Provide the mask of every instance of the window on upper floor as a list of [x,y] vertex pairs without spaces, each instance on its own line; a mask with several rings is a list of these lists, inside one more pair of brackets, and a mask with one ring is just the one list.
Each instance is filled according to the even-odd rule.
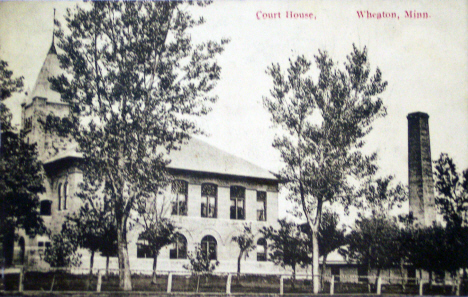
[[211,184],[202,184],[201,191],[201,217],[214,218],[218,217],[217,216],[217,185]]
[[65,182],[64,186],[63,187],[63,209],[66,210],[67,208],[67,202],[68,182]]
[[245,219],[245,189],[244,187],[236,186],[231,186],[230,191],[230,198],[231,202],[230,211],[230,218],[232,219],[243,220]]
[[172,205],[172,215],[178,215],[185,216],[187,215],[187,211],[188,189],[188,182],[180,180],[175,180],[172,184],[172,192],[173,196]]
[[266,221],[266,199],[267,195],[266,192],[262,191],[257,191],[257,220],[260,221]]
[[50,216],[51,214],[51,208],[52,202],[49,200],[42,200],[40,203],[40,215],[45,216]]
[[62,185],[63,184],[59,183],[57,193],[58,191],[58,210],[61,210],[62,204]]
[[204,255],[210,260],[217,260],[217,243],[216,239],[212,236],[208,235],[204,237],[203,238],[201,242],[201,248]]
[[267,243],[264,237],[257,240],[257,261],[267,261]]
[[186,259],[187,257],[187,242],[186,238],[182,234],[178,234],[170,250],[170,259]]

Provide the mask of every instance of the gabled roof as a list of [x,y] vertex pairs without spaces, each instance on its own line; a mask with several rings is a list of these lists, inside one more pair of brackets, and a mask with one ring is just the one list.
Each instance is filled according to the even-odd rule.
[[48,79],[55,76],[62,74],[62,72],[54,44],[52,44],[37,78],[35,85],[27,99],[26,104],[31,103],[33,98],[37,97],[46,98],[48,102],[62,103],[60,94],[58,92],[51,90],[51,85]]
[[[169,156],[171,162],[167,168],[207,173],[213,173],[217,174],[273,180],[279,180],[270,172],[243,159],[223,151],[196,138],[192,138],[178,150],[172,150]],[[53,163],[66,158],[82,158],[82,153],[78,152],[76,144],[71,146],[66,150],[60,152],[56,155],[44,161],[45,164]]]
[[187,142],[189,143],[182,146],[181,150],[175,150],[170,153],[171,162],[168,167],[169,168],[209,173],[213,173],[245,177],[250,177],[274,180],[278,179],[270,172],[243,159],[223,151],[201,140],[193,138]]

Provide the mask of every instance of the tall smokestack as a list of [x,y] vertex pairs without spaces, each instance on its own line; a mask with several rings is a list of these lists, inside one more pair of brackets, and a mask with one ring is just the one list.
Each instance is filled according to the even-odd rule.
[[409,179],[409,206],[410,212],[412,212],[417,224],[421,226],[430,226],[435,220],[434,185],[432,170],[432,164],[430,144],[429,126],[428,121],[428,114],[420,112],[414,112],[407,115],[408,123],[408,157]]

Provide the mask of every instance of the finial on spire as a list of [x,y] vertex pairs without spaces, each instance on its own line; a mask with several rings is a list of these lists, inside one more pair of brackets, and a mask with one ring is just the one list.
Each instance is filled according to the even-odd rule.
[[[57,54],[55,46],[54,35],[54,30],[53,30],[52,37],[52,43],[50,48],[48,54]],[[56,10],[54,7],[53,22],[53,28],[54,29],[56,21],[55,16]]]

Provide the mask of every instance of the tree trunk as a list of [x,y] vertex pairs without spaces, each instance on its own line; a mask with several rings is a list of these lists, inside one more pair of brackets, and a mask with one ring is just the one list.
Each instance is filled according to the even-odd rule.
[[91,251],[90,263],[90,267],[89,274],[91,277],[93,274],[94,259],[95,251]]
[[152,280],[152,284],[156,284],[157,282],[157,260],[159,253],[154,253],[153,260],[153,271]]
[[238,257],[237,266],[237,275],[238,279],[240,278],[241,264],[242,252],[240,252]]
[[128,253],[128,248],[127,244],[126,231],[124,226],[122,226],[122,221],[120,225],[117,229],[118,245],[118,250],[119,272],[119,287],[125,291],[131,291],[132,289],[131,278],[131,274]]
[[400,260],[400,276],[402,280],[402,282],[401,283],[403,292],[404,292],[406,288],[407,278],[408,278],[407,274],[405,279],[404,270],[404,260],[402,257]]
[[313,267],[312,271],[313,275],[313,292],[314,294],[318,294],[320,290],[320,281],[319,260],[319,255],[318,234],[318,225],[317,228],[313,228],[312,231],[312,240],[313,256],[312,254],[313,262],[312,260]]
[[377,288],[378,284],[378,279],[380,276],[381,272],[381,268],[378,268],[377,271],[377,275],[375,281],[375,288]]
[[109,264],[110,256],[108,256],[110,255],[106,256],[106,279],[110,278],[109,277]]
[[324,255],[323,256],[322,271],[320,276],[321,282],[321,286],[324,287],[324,276],[326,272],[326,263],[327,257],[328,255],[326,254]]
[[88,290],[89,290],[91,286],[91,282],[93,273],[94,260],[95,250],[91,251],[90,262],[90,266],[88,280],[87,284]]

